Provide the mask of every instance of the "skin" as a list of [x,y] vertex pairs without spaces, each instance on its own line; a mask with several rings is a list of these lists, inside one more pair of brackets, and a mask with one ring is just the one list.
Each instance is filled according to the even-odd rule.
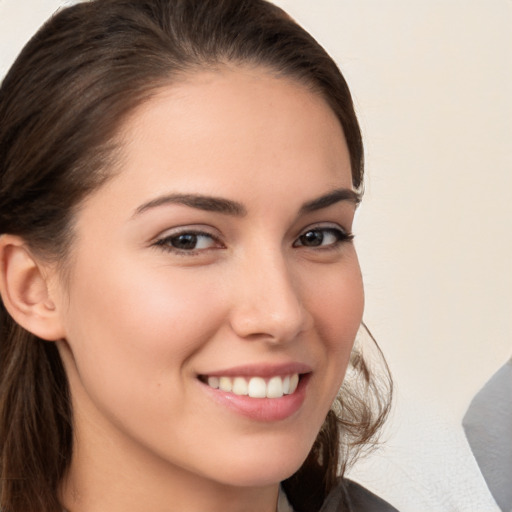
[[[341,384],[363,309],[363,288],[354,244],[335,233],[351,232],[355,202],[345,199],[313,211],[300,211],[304,205],[337,189],[352,189],[349,156],[342,130],[328,103],[302,85],[260,69],[228,68],[212,73],[196,73],[180,84],[164,89],[135,112],[123,127],[120,171],[110,181],[87,198],[76,217],[76,235],[66,279],[56,279],[52,294],[65,337],[57,342],[70,382],[74,414],[75,448],[70,470],[62,488],[63,505],[73,512],[140,512],[275,511],[279,482],[296,471],[306,457]],[[278,421],[261,421],[241,414],[216,401],[198,376],[242,365],[274,365],[292,362],[310,367],[304,402],[292,415]],[[170,194],[200,194],[237,202],[245,214],[211,211],[159,199]],[[176,250],[172,245],[179,233],[204,232],[195,250]],[[320,246],[303,245],[304,233],[324,236]]]

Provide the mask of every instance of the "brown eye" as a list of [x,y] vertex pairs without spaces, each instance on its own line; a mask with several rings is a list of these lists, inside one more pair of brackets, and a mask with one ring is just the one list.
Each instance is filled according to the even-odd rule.
[[172,246],[177,249],[184,250],[192,250],[196,249],[198,242],[198,235],[191,233],[186,233],[188,234],[183,234],[170,238],[169,241]]
[[353,239],[353,235],[346,232],[340,228],[334,228],[330,227],[328,228],[317,228],[308,230],[301,235],[299,237],[294,244],[294,247],[323,247],[328,248],[337,246],[339,243]]
[[319,230],[310,230],[304,234],[299,237],[301,245],[305,246],[314,247],[322,245],[324,238],[324,233]]

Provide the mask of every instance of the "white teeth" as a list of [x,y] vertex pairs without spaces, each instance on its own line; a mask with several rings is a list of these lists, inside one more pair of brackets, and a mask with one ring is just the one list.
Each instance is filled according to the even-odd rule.
[[298,374],[295,374],[290,377],[290,390],[289,392],[290,394],[294,393],[297,388],[299,380],[299,378]]
[[268,381],[266,395],[269,398],[279,398],[283,396],[283,380],[279,377],[273,377]]
[[208,377],[208,379],[207,381],[209,386],[213,388],[218,389],[219,387],[219,378],[215,377]]
[[299,377],[298,373],[282,377],[280,376],[271,377],[267,382],[264,378],[258,377],[253,377],[249,378],[241,377],[237,377],[233,378],[225,376],[217,377],[208,377],[207,382],[210,387],[226,392],[231,392],[237,395],[248,396],[252,398],[280,398],[286,395],[294,393],[298,387]]
[[290,378],[291,377],[287,376],[283,379],[283,394],[290,394]]
[[238,395],[248,395],[248,386],[247,382],[244,378],[240,377],[236,377],[233,382],[233,386],[232,389],[233,393],[237,394]]
[[254,377],[249,380],[248,389],[248,395],[253,398],[266,398],[266,384],[264,379],[259,377]]
[[232,391],[232,380],[228,377],[220,377],[219,382],[219,389],[223,391],[228,392]]

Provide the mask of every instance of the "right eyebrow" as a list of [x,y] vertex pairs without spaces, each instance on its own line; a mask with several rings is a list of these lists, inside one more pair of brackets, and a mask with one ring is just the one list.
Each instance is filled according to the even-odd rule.
[[145,203],[138,207],[134,212],[134,216],[141,214],[150,209],[169,204],[179,204],[205,211],[214,212],[239,217],[244,217],[247,213],[246,207],[239,203],[228,199],[196,194],[169,194],[160,196]]
[[301,207],[300,212],[301,214],[313,212],[330,206],[339,202],[346,201],[353,203],[357,206],[361,201],[361,195],[357,192],[351,189],[345,188],[340,188],[331,191],[320,197],[307,202]]

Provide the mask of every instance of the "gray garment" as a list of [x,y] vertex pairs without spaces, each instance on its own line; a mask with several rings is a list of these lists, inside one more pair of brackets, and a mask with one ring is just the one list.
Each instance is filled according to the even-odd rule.
[[281,486],[279,492],[278,501],[277,512],[294,512],[293,508],[292,508],[282,487]]
[[503,512],[512,512],[512,359],[497,371],[473,399],[463,419],[463,427],[472,450],[491,493]]
[[[338,486],[330,493],[319,512],[398,512],[396,509],[383,500],[360,485],[350,480],[342,480]],[[281,489],[277,512],[295,512],[286,498],[285,493]]]
[[330,493],[320,511],[321,512],[399,512],[395,508],[385,501],[358,484],[350,480],[342,480],[339,486]]

